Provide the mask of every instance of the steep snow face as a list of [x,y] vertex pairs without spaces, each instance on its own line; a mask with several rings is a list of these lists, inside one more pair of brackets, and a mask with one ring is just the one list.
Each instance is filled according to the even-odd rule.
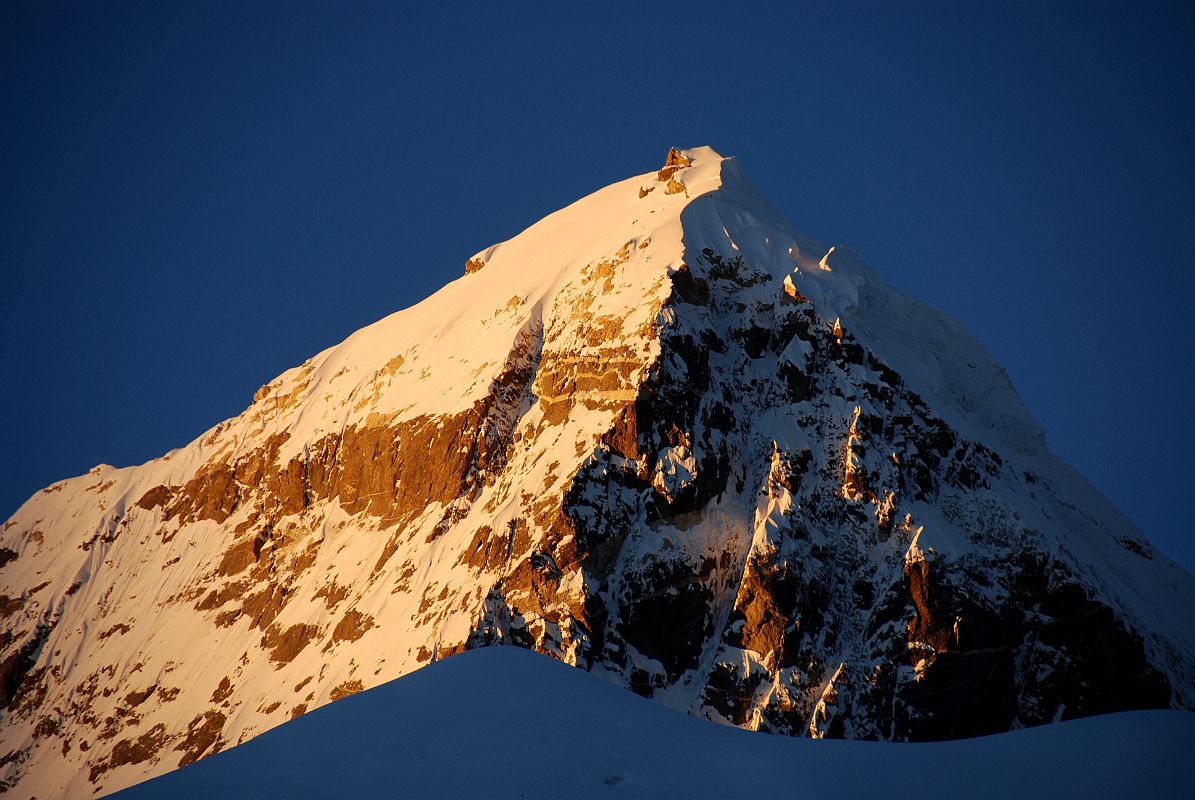
[[[656,332],[671,288],[667,271],[684,256],[680,212],[689,201],[720,186],[720,156],[705,147],[676,157],[668,168],[606,187],[469,260],[469,274],[422,303],[373,324],[260,388],[248,410],[162,458],[137,468],[96,467],[90,474],[49,487],[24,505],[3,529],[3,687],[5,779],[19,791],[44,795],[110,789],[190,761],[334,698],[411,670],[430,659],[464,647],[496,580],[541,569],[543,530],[555,523],[570,479],[617,415],[633,402],[660,349]],[[563,656],[573,644],[566,623],[545,619],[536,634]],[[575,568],[554,587],[560,603],[585,604],[585,579]]]
[[957,322],[885,286],[844,248],[824,248],[794,230],[741,174],[735,161],[703,148],[671,153],[663,169],[611,185],[467,260],[466,275],[421,303],[365,328],[259,389],[250,408],[181,449],[135,469],[98,468],[35,494],[0,535],[2,777],[17,793],[44,796],[114,790],[236,744],[295,716],[467,648],[502,642],[537,649],[700,717],[796,735],[890,739],[944,738],[1005,730],[1080,714],[1192,703],[1192,578],[1159,554],[1083,480],[1051,456],[1003,372]]

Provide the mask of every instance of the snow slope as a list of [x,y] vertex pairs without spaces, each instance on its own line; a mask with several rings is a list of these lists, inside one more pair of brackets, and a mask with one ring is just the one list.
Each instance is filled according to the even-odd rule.
[[679,715],[596,678],[521,649],[494,647],[463,654],[291,721],[231,750],[114,795],[121,800],[251,797],[263,800],[391,797],[575,798],[579,800],[813,797],[974,798],[1187,798],[1195,791],[1195,778],[1185,757],[1187,743],[1195,739],[1195,713],[1171,711],[1129,712],[963,741],[901,745],[858,742],[818,742],[737,731]]

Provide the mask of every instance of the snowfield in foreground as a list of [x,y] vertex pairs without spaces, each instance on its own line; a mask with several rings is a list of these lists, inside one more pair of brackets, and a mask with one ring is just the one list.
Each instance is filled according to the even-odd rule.
[[515,798],[727,798],[743,797],[1026,798],[1188,798],[1195,790],[1186,750],[1195,737],[1195,713],[1172,711],[1125,712],[970,740],[923,744],[816,741],[751,733],[683,716],[588,674],[518,647],[490,647],[458,655],[391,682],[311,712],[239,746],[115,795],[123,800],[235,797],[273,798],[466,797]]

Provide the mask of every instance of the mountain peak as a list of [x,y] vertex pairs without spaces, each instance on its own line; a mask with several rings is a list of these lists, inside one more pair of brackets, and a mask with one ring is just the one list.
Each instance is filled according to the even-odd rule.
[[234,745],[289,718],[466,649],[501,643],[536,649],[689,713],[740,726],[796,735],[905,740],[967,736],[1125,708],[1193,705],[1195,581],[1151,547],[1094,489],[1051,455],[1003,370],[958,322],[885,284],[846,246],[825,247],[793,228],[731,160],[702,147],[668,152],[663,167],[602,188],[469,259],[465,274],[425,300],[362,329],[262,386],[247,409],[179,449],[136,468],[101,467],[38,492],[0,530],[0,680],[5,784],[39,797],[114,789]]

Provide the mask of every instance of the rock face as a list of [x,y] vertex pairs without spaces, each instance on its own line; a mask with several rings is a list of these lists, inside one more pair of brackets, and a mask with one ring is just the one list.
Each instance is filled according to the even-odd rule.
[[1157,552],[1089,484],[1050,454],[1003,372],[957,322],[886,286],[844,248],[825,249],[790,227],[729,160],[704,147],[670,154],[664,169],[609,186],[477,256],[477,269],[422,303],[370,326],[261,388],[248,409],[183,448],[137,468],[100,467],[38,493],[5,525],[0,540],[0,778],[18,796],[111,791],[234,745],[289,718],[468,648],[505,643],[536,649],[699,717],[775,733],[904,741],[972,736],[1112,710],[1193,705],[1195,579]]

